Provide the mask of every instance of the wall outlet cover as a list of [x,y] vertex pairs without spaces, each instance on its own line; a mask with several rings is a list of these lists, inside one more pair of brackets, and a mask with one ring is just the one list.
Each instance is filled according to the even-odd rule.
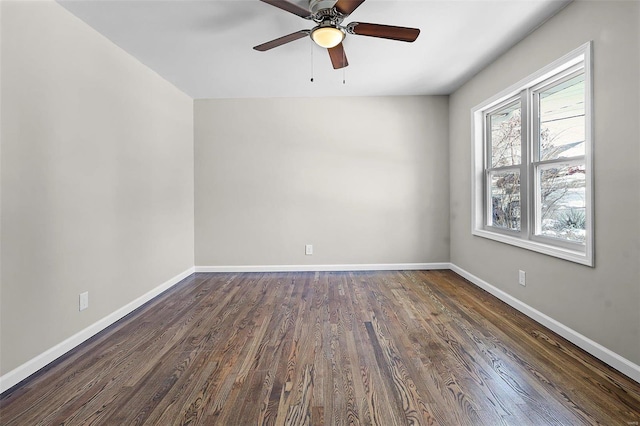
[[526,286],[526,272],[522,270],[519,270],[519,284],[523,286]]
[[79,295],[79,311],[82,311],[88,308],[89,303],[88,292],[84,292]]

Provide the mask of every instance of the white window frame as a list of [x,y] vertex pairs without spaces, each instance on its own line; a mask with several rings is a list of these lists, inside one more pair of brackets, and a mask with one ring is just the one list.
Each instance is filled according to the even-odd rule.
[[[472,234],[559,258],[593,267],[594,263],[593,139],[593,85],[592,42],[588,42],[538,71],[471,109],[472,137]],[[538,122],[532,118],[537,111],[533,101],[533,94],[541,88],[555,83],[580,69],[584,71],[585,87],[585,152],[584,156],[585,174],[585,224],[586,238],[584,244],[573,243],[536,234],[535,212],[537,199],[537,167],[545,167],[546,162],[535,162],[533,135]],[[506,230],[487,224],[491,214],[491,206],[487,205],[489,186],[487,182],[487,169],[491,168],[487,157],[489,150],[486,145],[488,131],[486,123],[487,115],[521,98],[522,136],[521,165],[512,167],[520,169],[521,179],[521,195],[520,199],[521,219],[521,231]],[[571,163],[579,160],[573,159],[551,160],[550,163]]]

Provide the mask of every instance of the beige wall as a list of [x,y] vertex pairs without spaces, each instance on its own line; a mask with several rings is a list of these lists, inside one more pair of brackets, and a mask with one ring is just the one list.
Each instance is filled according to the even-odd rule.
[[[1,243],[1,374],[10,371],[180,273],[193,266],[193,101],[52,1],[48,2],[2,2],[2,86]],[[91,302],[88,310],[78,312],[78,294],[88,290]]]
[[[382,98],[253,99],[247,100],[204,100],[195,102],[195,170],[196,202],[195,215],[196,265],[202,266],[406,263],[427,262],[445,262],[449,260],[448,225],[449,215],[447,97],[388,97]],[[304,256],[305,243],[314,244],[314,256]]]
[[[640,364],[640,60],[640,2],[576,1],[570,5],[458,90],[450,97],[451,225],[451,261],[455,264],[635,363]],[[590,40],[594,40],[595,169],[595,268],[587,267],[471,235],[470,177],[471,153],[470,108]],[[527,271],[527,287],[518,286],[518,269]]]

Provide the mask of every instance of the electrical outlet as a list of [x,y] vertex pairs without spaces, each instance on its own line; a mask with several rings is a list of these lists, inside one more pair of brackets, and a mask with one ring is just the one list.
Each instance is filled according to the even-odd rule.
[[84,292],[79,295],[79,311],[82,311],[88,308],[89,304],[89,299],[88,292]]
[[519,280],[518,280],[520,285],[525,286],[526,286],[526,275],[525,271],[521,270],[519,270]]
[[305,255],[313,255],[313,245],[311,244],[306,244],[305,247]]

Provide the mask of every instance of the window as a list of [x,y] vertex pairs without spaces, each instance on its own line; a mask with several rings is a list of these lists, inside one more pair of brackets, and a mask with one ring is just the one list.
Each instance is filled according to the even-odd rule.
[[472,234],[588,265],[593,267],[592,123],[591,43],[588,43],[483,103],[472,110],[473,130],[473,193]]

